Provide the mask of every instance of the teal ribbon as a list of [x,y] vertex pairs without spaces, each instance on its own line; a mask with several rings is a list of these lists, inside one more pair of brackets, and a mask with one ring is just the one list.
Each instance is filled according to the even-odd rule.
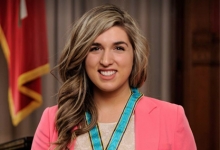
[[[137,102],[143,94],[139,92],[137,88],[132,88],[131,91],[131,95],[123,111],[111,137],[106,147],[106,150],[116,150],[118,147],[122,139],[127,127],[131,117],[134,109]],[[101,136],[98,125],[94,126],[89,132],[91,144],[92,144],[93,150],[104,150],[103,141],[102,143]],[[91,114],[87,112],[86,113],[86,118],[87,124],[90,124],[91,120]]]

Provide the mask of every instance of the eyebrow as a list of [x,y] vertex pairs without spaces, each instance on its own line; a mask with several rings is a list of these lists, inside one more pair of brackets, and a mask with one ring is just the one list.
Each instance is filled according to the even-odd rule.
[[[127,46],[129,45],[125,42],[123,41],[116,41],[118,42],[114,42],[113,45],[117,45],[124,44]],[[101,46],[101,44],[96,42],[91,45],[93,46]]]
[[124,45],[128,46],[128,44],[126,42],[122,41],[117,41],[119,42],[115,42],[114,45],[126,44]]

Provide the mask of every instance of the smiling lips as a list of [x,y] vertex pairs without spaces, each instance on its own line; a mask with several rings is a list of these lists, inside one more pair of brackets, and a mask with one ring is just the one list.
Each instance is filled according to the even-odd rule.
[[117,72],[114,70],[106,70],[108,71],[104,70],[106,71],[100,70],[99,73],[104,76],[111,76],[115,74]]

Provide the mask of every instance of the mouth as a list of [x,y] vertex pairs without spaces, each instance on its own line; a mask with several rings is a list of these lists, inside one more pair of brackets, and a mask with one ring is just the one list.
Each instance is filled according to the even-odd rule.
[[116,71],[114,70],[109,71],[105,71],[101,70],[103,71],[99,71],[100,74],[104,76],[110,76],[116,73]]

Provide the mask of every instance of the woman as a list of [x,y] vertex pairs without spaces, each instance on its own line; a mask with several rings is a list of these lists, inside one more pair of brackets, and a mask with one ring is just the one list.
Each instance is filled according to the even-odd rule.
[[77,23],[73,26],[70,39],[63,51],[58,67],[60,76],[63,82],[58,94],[58,105],[46,109],[43,114],[35,134],[32,146],[33,150],[46,149],[61,149],[87,150],[91,149],[98,150],[106,149],[137,150],[172,150],[195,150],[196,148],[194,139],[190,128],[182,107],[174,104],[169,103],[143,96],[138,90],[146,79],[147,75],[148,53],[148,48],[146,40],[141,34],[135,22],[129,14],[115,6],[111,5],[104,5],[92,9],[83,15]]

